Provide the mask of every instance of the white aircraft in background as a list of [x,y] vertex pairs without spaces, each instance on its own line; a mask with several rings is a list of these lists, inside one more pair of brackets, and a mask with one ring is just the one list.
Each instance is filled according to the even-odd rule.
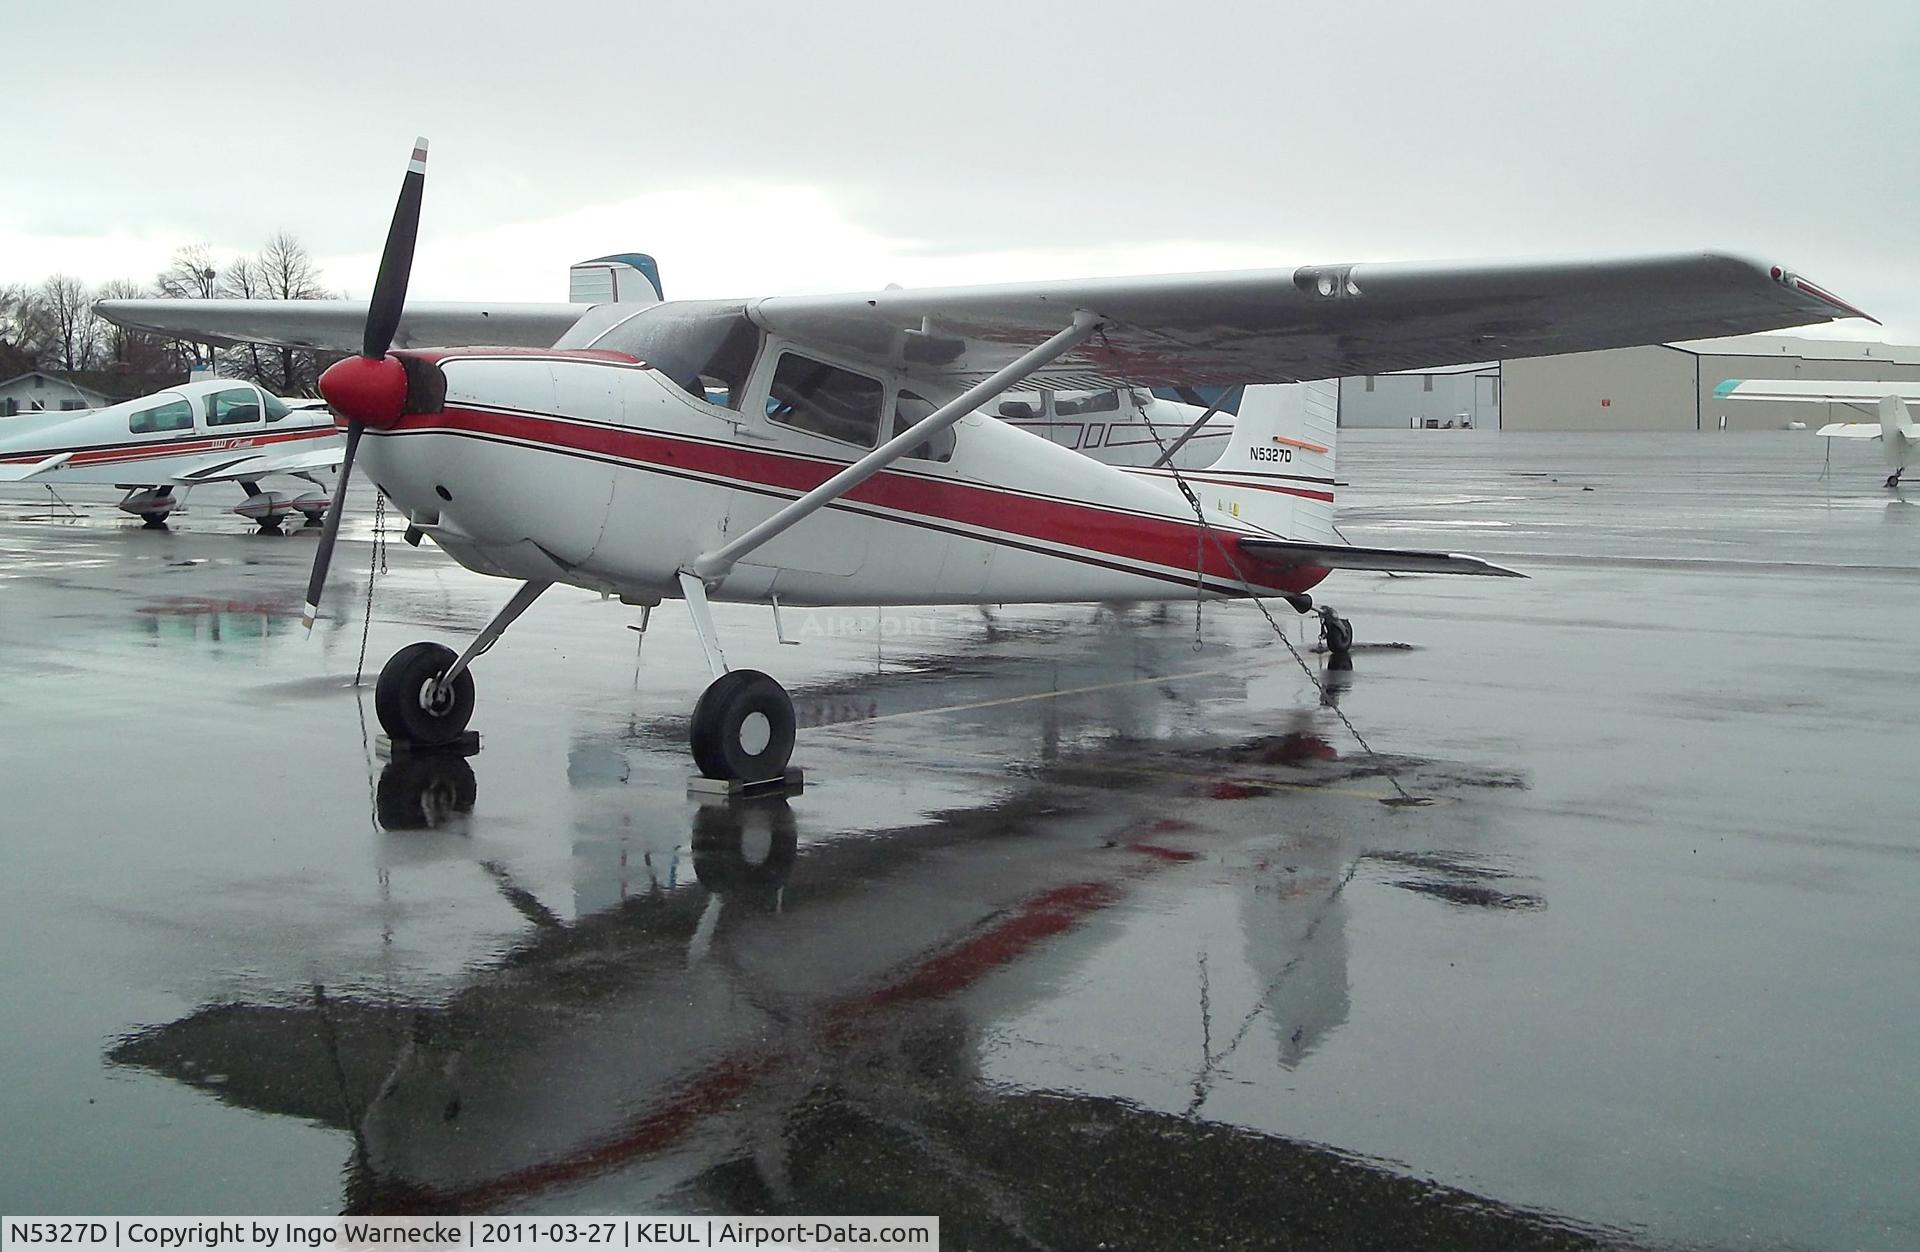
[[[344,442],[322,400],[282,400],[247,382],[217,379],[190,383],[100,409],[16,415],[0,426],[0,483],[95,483],[125,487],[127,494],[116,507],[159,527],[193,487],[212,482],[237,482],[247,495],[232,511],[272,530],[296,511],[318,522],[333,496],[313,475],[336,468],[344,456]],[[298,491],[263,489],[259,479],[292,476],[309,484]]]
[[1826,438],[1882,440],[1885,458],[1892,471],[1884,482],[1888,488],[1898,489],[1904,471],[1916,460],[1916,449],[1920,447],[1920,426],[1914,422],[1906,404],[1920,401],[1920,380],[1751,380],[1727,379],[1716,388],[1716,397],[1724,399],[1872,406],[1877,409],[1878,421],[1829,423],[1815,433]]
[[[410,524],[472,570],[519,581],[517,593],[461,654],[431,641],[409,645],[389,660],[376,685],[376,714],[390,736],[422,746],[462,737],[475,704],[470,663],[555,582],[603,592],[649,609],[665,598],[684,598],[713,676],[691,719],[693,758],[707,778],[748,781],[781,777],[795,741],[793,701],[770,675],[727,667],[708,601],[864,606],[1274,597],[1311,612],[1309,590],[1337,568],[1510,575],[1514,572],[1454,554],[1351,547],[1304,537],[1333,505],[1329,444],[1277,435],[1278,398],[1262,420],[1244,404],[1235,432],[1244,458],[1177,483],[1101,464],[975,412],[1010,391],[1278,383],[1737,334],[1864,315],[1789,271],[1716,254],[1497,264],[1375,264],[734,300],[542,305],[405,304],[424,187],[425,141],[418,142],[404,180],[370,301],[101,301],[98,313],[119,324],[191,340],[225,338],[358,353],[329,368],[320,388],[348,432],[342,471],[308,588],[308,620],[317,612],[355,454]],[[1351,645],[1350,628],[1323,614],[1335,652]]]
[[1228,446],[1237,417],[1217,406],[1198,405],[1162,398],[1143,388],[1128,387],[1088,391],[1042,392],[1010,395],[987,411],[1003,421],[1109,465],[1148,467],[1167,464],[1182,470],[1206,467],[1218,461]]

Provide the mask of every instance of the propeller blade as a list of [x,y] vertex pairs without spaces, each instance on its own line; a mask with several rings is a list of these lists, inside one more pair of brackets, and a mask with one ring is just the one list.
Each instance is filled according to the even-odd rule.
[[399,194],[370,301],[362,355],[377,359],[384,356],[391,345],[402,315],[414,254],[424,189],[424,176],[428,143],[425,138],[418,138]]
[[359,421],[351,421],[348,425],[344,452],[334,492],[324,522],[309,582],[303,614],[303,625],[309,635],[316,619],[340,525],[341,517],[355,455],[364,427]]

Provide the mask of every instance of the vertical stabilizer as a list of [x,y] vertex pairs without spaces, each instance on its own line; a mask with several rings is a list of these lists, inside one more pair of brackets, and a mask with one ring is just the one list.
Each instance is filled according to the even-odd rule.
[[657,263],[649,254],[612,254],[574,264],[569,271],[569,302],[582,304],[631,303],[651,304],[665,300]]
[[1204,503],[1290,540],[1334,542],[1333,517],[1339,386],[1336,379],[1297,384],[1249,386],[1244,393],[1229,446],[1212,466],[1191,475],[1192,484]]

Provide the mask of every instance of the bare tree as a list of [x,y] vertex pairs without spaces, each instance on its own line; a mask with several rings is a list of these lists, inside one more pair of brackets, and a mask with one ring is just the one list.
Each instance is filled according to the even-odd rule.
[[181,247],[175,251],[166,269],[157,276],[155,284],[161,297],[177,299],[213,299],[219,292],[219,273],[209,244],[202,242]]
[[[228,267],[221,281],[221,293],[231,298],[266,300],[300,300],[326,298],[329,294],[322,285],[318,269],[298,239],[284,231],[276,233],[257,256],[239,259]],[[316,395],[318,374],[334,357],[322,357],[308,350],[247,345],[229,358],[229,371],[248,378],[280,395]]]
[[44,349],[68,372],[89,368],[97,363],[101,337],[100,324],[93,315],[91,295],[81,281],[65,275],[54,275],[44,282],[36,294],[44,312],[48,339]]
[[[220,274],[210,244],[203,242],[177,248],[167,266],[156,278],[154,285],[162,298],[179,299],[211,299],[220,294]],[[175,368],[189,369],[196,363],[203,361],[218,368],[222,351],[213,343],[169,340],[165,346]]]
[[[107,361],[111,364],[123,364],[133,371],[144,373],[155,373],[184,369],[170,349],[169,341],[152,334],[134,330],[98,319],[101,323],[100,332]],[[117,279],[102,285],[97,292],[98,299],[143,299],[153,294],[148,288],[131,279]]]
[[9,378],[32,369],[38,364],[39,346],[35,324],[37,315],[32,293],[25,285],[0,286],[0,378]]
[[[240,257],[229,265],[219,280],[219,296],[228,299],[268,299],[260,268],[253,258]],[[259,344],[245,343],[227,353],[223,373],[250,380],[278,391],[269,384],[267,363]]]

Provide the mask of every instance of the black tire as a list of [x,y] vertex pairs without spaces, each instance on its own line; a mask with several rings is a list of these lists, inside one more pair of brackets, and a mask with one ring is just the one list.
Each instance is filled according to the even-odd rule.
[[1345,656],[1349,654],[1354,642],[1354,635],[1351,623],[1346,619],[1331,615],[1323,620],[1323,634],[1328,651],[1335,656]]
[[376,685],[376,715],[391,739],[422,747],[451,743],[465,731],[476,701],[470,671],[463,671],[432,709],[421,700],[427,685],[449,669],[457,658],[452,650],[436,643],[418,642],[396,652],[383,667]]
[[376,788],[376,817],[383,829],[393,832],[435,829],[472,811],[477,797],[477,781],[467,760],[449,751],[402,756],[384,766]]
[[[707,778],[752,782],[779,778],[784,772],[794,744],[796,723],[791,699],[776,681],[759,671],[739,670],[727,673],[709,685],[694,708],[690,739],[696,767]],[[742,741],[742,729],[751,729],[755,715],[765,718],[767,734],[765,746],[754,752]]]
[[169,529],[167,522],[168,513],[162,513],[156,514],[150,513],[143,515],[143,526],[150,529],[165,530]]

